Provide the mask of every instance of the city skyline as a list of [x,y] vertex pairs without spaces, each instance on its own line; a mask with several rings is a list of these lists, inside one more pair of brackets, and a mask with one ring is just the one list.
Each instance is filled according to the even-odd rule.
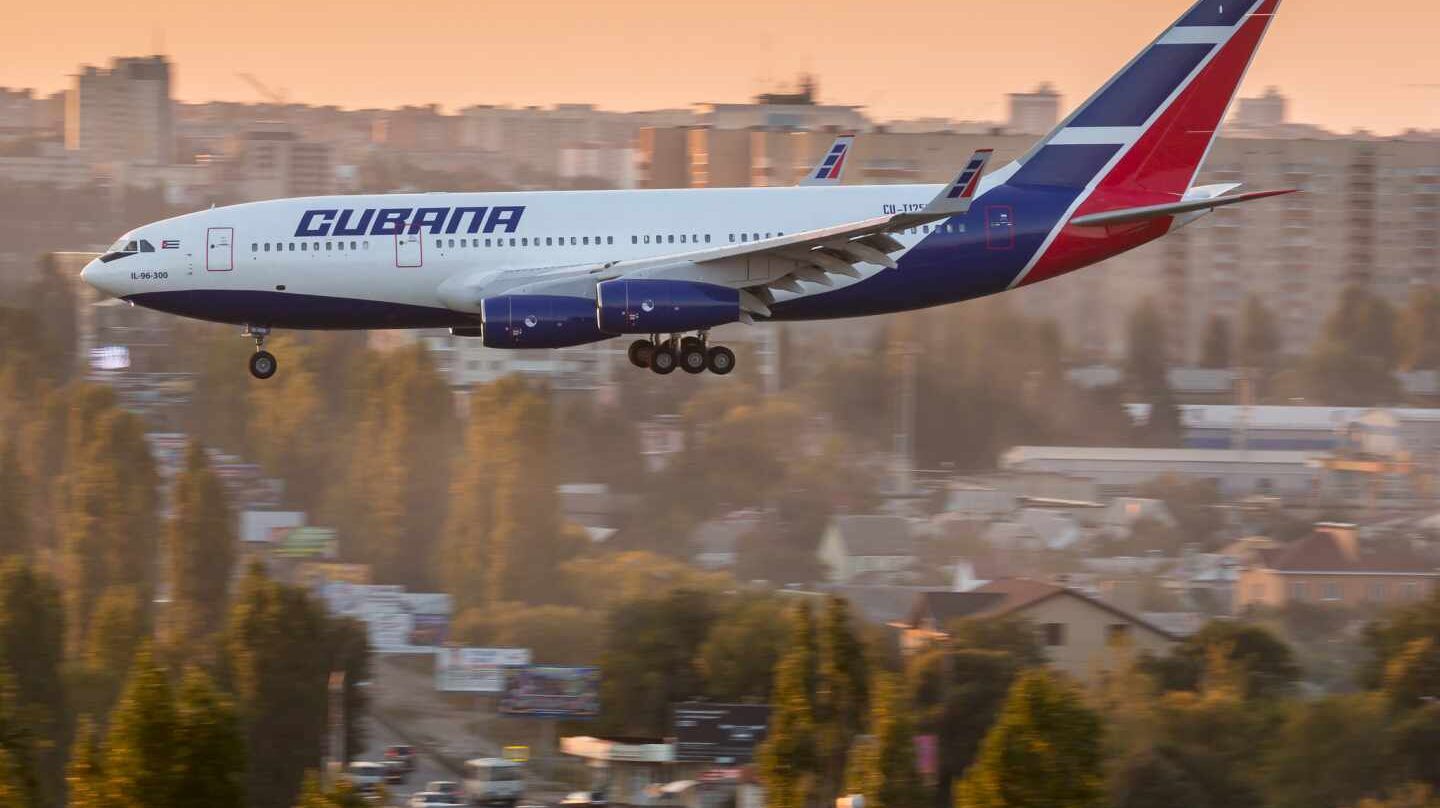
[[[818,76],[823,102],[864,105],[873,118],[949,117],[958,120],[1004,120],[1006,94],[1050,81],[1073,108],[1184,5],[1158,2],[1139,9],[1117,0],[1084,4],[1042,0],[989,8],[983,35],[973,35],[974,9],[922,1],[878,24],[872,7],[853,4],[788,3],[774,9],[751,1],[726,6],[705,2],[682,8],[634,3],[606,7],[599,21],[592,6],[570,2],[487,9],[443,1],[410,18],[396,19],[377,3],[312,4],[297,8],[265,2],[233,22],[201,7],[175,8],[150,0],[126,8],[85,4],[83,30],[67,26],[77,9],[24,6],[0,35],[0,45],[12,56],[0,70],[0,84],[49,93],[67,87],[81,64],[103,65],[113,56],[165,51],[176,63],[175,96],[179,101],[265,101],[239,74],[250,72],[297,103],[359,108],[438,103],[449,111],[474,104],[546,105],[580,101],[620,110],[684,107],[699,102],[734,102],[787,84],[804,71]],[[1440,22],[1440,7],[1407,2],[1404,12],[1368,21],[1366,42],[1353,41],[1353,13],[1339,0],[1311,0],[1279,18],[1241,93],[1251,96],[1277,84],[1292,98],[1292,118],[1340,131],[1365,128],[1380,134],[1440,127],[1440,113],[1432,102],[1440,93],[1422,77],[1440,74],[1440,57],[1420,39]],[[1341,49],[1347,53],[1345,71],[1330,68]],[[684,59],[687,70],[656,69]],[[1037,18],[1047,20],[1043,36],[1035,36]],[[1414,56],[1402,61],[1389,55],[1403,50]],[[66,29],[59,42],[43,34]]]

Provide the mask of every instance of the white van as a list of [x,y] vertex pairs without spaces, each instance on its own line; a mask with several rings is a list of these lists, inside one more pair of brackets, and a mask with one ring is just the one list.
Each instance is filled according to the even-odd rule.
[[371,791],[383,783],[386,767],[380,763],[361,761],[353,761],[346,767],[345,778],[359,791]]
[[467,761],[464,768],[464,795],[473,805],[496,805],[513,806],[523,797],[525,782],[523,764],[514,761],[498,758],[478,758]]

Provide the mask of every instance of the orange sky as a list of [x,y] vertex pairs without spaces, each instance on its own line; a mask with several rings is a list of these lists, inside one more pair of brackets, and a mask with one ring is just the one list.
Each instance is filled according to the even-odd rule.
[[[926,0],[895,3],[847,0],[533,0],[503,3],[451,0],[420,2],[269,0],[236,3],[115,0],[17,1],[0,28],[0,85],[60,89],[79,64],[152,52],[158,40],[177,63],[176,95],[183,100],[259,100],[256,92],[235,75],[247,71],[298,101],[355,107],[437,102],[451,109],[474,103],[546,104],[575,101],[622,109],[683,106],[695,101],[739,101],[807,70],[820,76],[822,101],[866,105],[876,118],[935,115],[963,119],[1002,119],[1005,94],[1051,79],[1074,105],[1188,6],[1188,0]],[[1293,96],[1292,118],[1342,129],[1440,128],[1440,2],[1417,0],[1364,4],[1348,0],[1286,0],[1242,92],[1254,95],[1273,83]]]

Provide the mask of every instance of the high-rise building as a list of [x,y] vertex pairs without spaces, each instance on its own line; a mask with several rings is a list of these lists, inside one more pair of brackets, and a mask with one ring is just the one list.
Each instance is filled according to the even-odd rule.
[[165,56],[158,55],[148,57],[116,58],[109,69],[86,66],[77,74],[66,100],[65,127],[67,149],[82,151],[92,163],[132,161],[160,164],[173,162],[174,156],[174,117],[171,93],[171,64]]
[[247,201],[293,196],[322,195],[335,192],[335,182],[330,148],[327,144],[310,142],[301,139],[286,123],[255,123],[234,139],[230,149],[227,177],[239,197]]
[[1011,133],[1036,136],[1043,135],[1051,131],[1058,123],[1061,97],[1049,83],[1043,83],[1030,93],[1012,93],[1008,95],[1009,117],[1007,128]]
[[1235,113],[1232,119],[1232,125],[1252,129],[1260,129],[1280,126],[1287,122],[1288,99],[1274,87],[1269,87],[1262,96],[1253,98],[1242,98],[1238,100]]

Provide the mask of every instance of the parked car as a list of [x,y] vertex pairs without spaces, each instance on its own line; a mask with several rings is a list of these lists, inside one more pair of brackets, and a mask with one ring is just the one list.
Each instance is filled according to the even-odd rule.
[[391,759],[384,761],[384,782],[388,784],[401,784],[405,783],[408,777],[409,771],[406,765],[400,760]]
[[384,757],[387,761],[392,760],[399,761],[403,763],[407,772],[414,770],[416,753],[412,746],[403,744],[395,744],[387,747],[384,752]]
[[448,808],[465,804],[462,796],[435,792],[419,792],[411,796],[407,808]]

